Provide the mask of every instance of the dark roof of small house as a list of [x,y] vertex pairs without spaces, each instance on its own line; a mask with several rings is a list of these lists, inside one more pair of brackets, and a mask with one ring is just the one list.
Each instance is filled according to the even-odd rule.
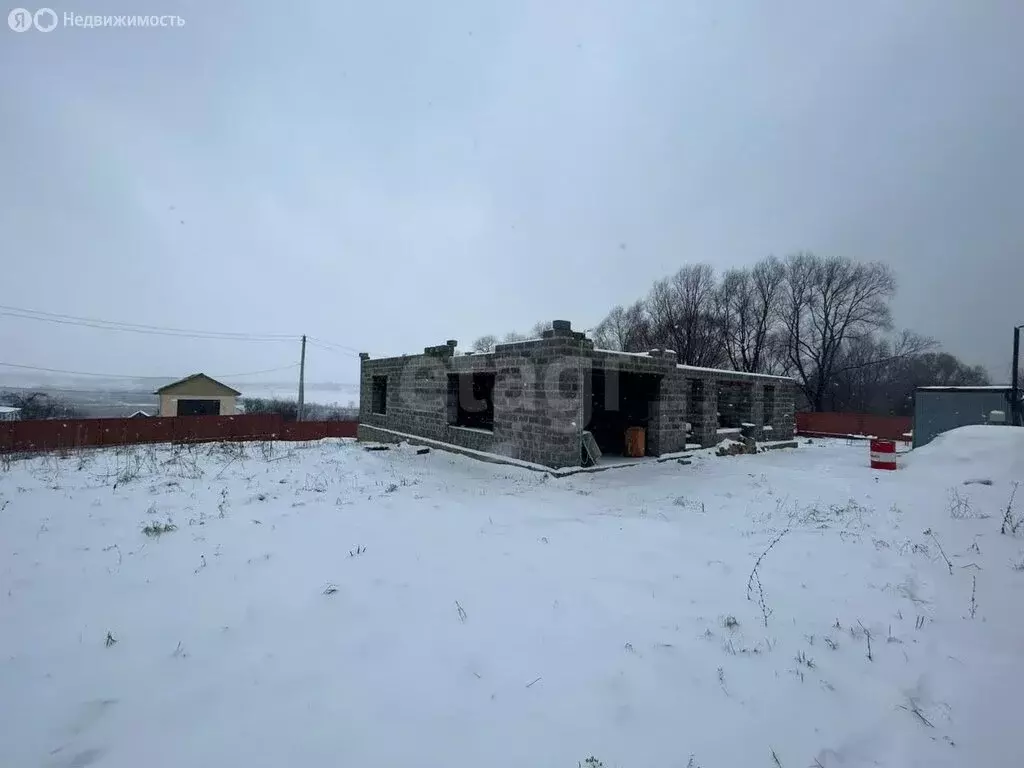
[[203,373],[195,373],[174,382],[172,382],[156,390],[154,394],[162,394],[169,390],[190,382],[202,379],[212,383],[223,389],[226,394],[241,395],[240,392],[222,383]]

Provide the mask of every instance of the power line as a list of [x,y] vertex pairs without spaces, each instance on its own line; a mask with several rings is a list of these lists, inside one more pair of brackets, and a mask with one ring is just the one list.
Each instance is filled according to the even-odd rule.
[[152,392],[140,389],[111,389],[95,390],[72,388],[64,388],[45,385],[40,386],[0,385],[0,394],[9,392],[14,393],[34,392],[41,391],[49,393],[68,393],[80,395],[94,395],[98,396],[105,395],[111,397],[120,396],[129,397],[139,397],[146,396],[148,400],[156,398],[149,398]]
[[[181,378],[180,376],[136,375],[113,374],[65,370],[11,363],[0,361],[0,366],[29,370],[70,375],[87,376],[115,379],[168,379],[175,380]],[[282,371],[298,368],[298,363],[293,363],[288,365],[264,370],[230,374],[218,374],[212,378],[237,379],[246,376],[250,376]]]
[[330,342],[314,337],[309,336],[307,339],[309,343],[322,349],[328,351],[355,356],[359,354],[355,348]]
[[276,372],[293,369],[298,367],[298,363],[293,363],[288,365],[264,370],[247,372],[232,374],[219,374],[213,378],[232,378],[237,379],[242,377]]
[[[116,321],[35,310],[7,305],[0,305],[0,315],[22,319],[107,330],[177,337],[219,340],[267,342],[272,341],[298,341],[301,337],[297,334],[264,334],[229,332],[189,329]],[[354,356],[359,354],[359,350],[353,347],[324,339],[310,336],[309,340],[317,346],[328,351],[341,352]]]
[[[91,389],[51,386],[45,383],[32,386],[27,386],[19,384],[0,384],[0,393],[13,392],[41,391],[87,395],[127,396],[140,396],[153,394],[147,386],[119,388]],[[235,380],[233,383],[242,385],[260,391],[267,389],[275,391],[290,391],[293,387],[292,383],[278,381],[268,382],[251,381],[247,382]],[[339,395],[343,395],[351,391],[358,391],[359,382],[326,382],[333,387],[346,388],[337,390]],[[325,390],[318,387],[315,382],[311,385],[307,385],[307,390],[322,393],[336,390]]]
[[[142,389],[136,388],[116,389],[87,389],[56,387],[44,384],[35,386],[9,385],[0,385],[0,394],[9,392],[16,393],[34,392],[39,391],[49,393],[64,393],[76,395],[83,395],[106,396],[110,398],[124,397],[141,398],[145,397],[148,401],[155,401],[155,396],[149,397],[152,393],[148,388]],[[342,387],[348,387],[348,390],[337,390],[337,396],[349,396],[354,392],[358,392],[359,383],[339,382],[331,382],[331,384]],[[294,386],[281,382],[273,382],[268,388],[273,392],[289,392]],[[307,390],[317,393],[321,400],[329,390],[318,389],[315,384],[311,386],[307,385]],[[258,392],[262,393],[268,385],[257,382],[249,382],[249,388],[255,388]],[[250,396],[247,392],[243,391],[243,397]],[[252,396],[263,397],[263,393]]]
[[354,354],[358,354],[358,350],[356,348],[330,341],[318,337],[308,336],[307,339],[319,346],[329,349],[334,349],[352,353]]
[[0,385],[0,394],[11,393],[24,393],[37,392],[99,396],[106,396],[110,398],[119,397],[144,398],[148,401],[155,401],[157,397],[147,390],[131,389],[115,389],[95,390],[53,387],[45,385],[32,387],[16,386],[6,386]]
[[0,309],[16,312],[90,322],[112,325],[125,326],[153,330],[159,330],[186,333],[212,334],[241,337],[254,336],[284,338],[296,338],[292,334],[258,334],[234,332],[211,331],[195,329],[186,329],[166,326],[142,324],[129,322],[108,320],[43,311],[5,305],[0,305]]
[[47,312],[4,305],[0,305],[0,315],[45,322],[135,333],[219,340],[252,341],[293,341],[298,339],[298,335],[280,334],[262,334],[210,331],[131,323]]

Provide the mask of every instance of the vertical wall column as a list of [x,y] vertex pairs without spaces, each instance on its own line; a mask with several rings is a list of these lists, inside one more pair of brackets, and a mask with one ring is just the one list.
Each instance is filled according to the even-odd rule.
[[755,440],[761,440],[771,439],[771,432],[765,433],[763,429],[765,425],[764,411],[765,405],[765,394],[764,396],[765,385],[760,382],[756,382],[752,384],[752,397],[750,411],[750,420],[755,426],[751,433]]
[[793,383],[780,381],[775,390],[775,406],[772,418],[773,434],[773,439],[782,440],[788,440],[793,438],[795,434],[795,405],[796,387]]
[[717,380],[710,376],[692,376],[686,380],[689,405],[688,412],[688,419],[692,426],[691,439],[705,447],[714,445],[717,441],[718,416],[717,418],[718,403]]
[[676,373],[677,353],[665,349],[660,355],[667,363],[665,372],[660,381],[657,403],[653,407],[651,415],[654,428],[654,441],[651,448],[651,454],[660,455],[686,450],[686,423],[688,419],[688,380]]

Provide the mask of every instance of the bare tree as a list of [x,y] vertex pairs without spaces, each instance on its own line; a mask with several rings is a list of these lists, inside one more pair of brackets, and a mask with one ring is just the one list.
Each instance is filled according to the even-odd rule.
[[650,324],[650,339],[652,344],[672,346],[681,356],[683,352],[682,336],[684,331],[683,327],[682,311],[676,298],[670,278],[664,278],[655,282],[650,291],[645,302],[645,308]]
[[624,320],[625,333],[623,344],[623,351],[646,351],[652,346],[652,329],[650,317],[643,300],[638,300],[625,309]]
[[473,352],[480,353],[487,353],[492,352],[497,341],[497,337],[491,333],[480,337],[473,342],[471,348]]
[[782,321],[785,329],[787,354],[809,406],[816,411],[824,410],[826,391],[833,380],[840,354],[847,340],[876,331],[888,330],[891,326],[891,315],[888,302],[897,287],[890,267],[878,262],[863,264],[839,257],[822,258],[810,253],[800,253],[789,257],[786,262],[786,279],[782,310]]
[[[920,357],[937,347],[937,342],[933,339],[909,330],[903,330],[896,338],[877,341],[874,345],[872,353],[860,360],[843,360],[837,363],[833,375],[839,375],[858,368],[876,368],[887,365],[891,366],[906,360]],[[956,363],[953,367],[958,376],[967,367],[951,355],[946,355]],[[871,333],[861,336],[851,337],[850,343],[861,341],[870,342],[875,340]],[[982,368],[982,376],[987,377]]]
[[794,376],[793,367],[788,354],[787,334],[783,325],[779,324],[768,333],[762,355],[762,373],[781,376]]
[[20,408],[20,419],[27,420],[64,418],[81,418],[81,412],[76,406],[62,398],[53,396],[44,392],[5,392],[0,397],[0,404]]
[[592,331],[596,348],[620,351],[644,351],[650,348],[650,323],[644,301],[638,301],[628,307],[616,306],[609,313]]
[[655,282],[645,304],[650,321],[650,340],[652,344],[674,349],[678,353],[680,362],[698,366],[712,366],[721,364],[726,358],[721,342],[720,326],[716,313],[716,284],[713,270],[708,264],[683,266],[674,276]]
[[[688,265],[654,284],[646,297],[627,306],[615,306],[592,331],[597,348],[634,352],[659,347],[676,349],[682,363],[710,367],[730,366],[738,370],[792,376],[797,380],[805,407],[883,413],[907,412],[914,387],[929,383],[971,383],[986,380],[983,369],[967,366],[949,355],[933,353],[934,341],[906,330],[892,338],[889,302],[896,288],[892,272],[884,265],[799,253],[782,260],[769,256],[749,268],[729,270],[719,284],[710,265]],[[540,336],[552,326],[546,321],[534,324],[530,337],[513,331],[504,336],[505,343]],[[497,339],[483,336],[472,345],[475,351],[491,351]]]
[[626,326],[625,309],[620,305],[616,305],[592,331],[596,348],[620,351],[625,351],[628,331]]
[[847,341],[837,360],[837,369],[825,398],[829,411],[872,412],[882,397],[883,377],[889,373],[884,363],[878,362],[889,356],[890,346],[888,340],[869,333]]
[[756,264],[753,269],[734,269],[726,272],[715,296],[717,315],[728,361],[735,370],[755,372],[763,372],[768,363],[767,359],[770,336],[777,325],[785,273],[784,265],[776,257],[769,257]]
[[[637,332],[634,327],[637,318],[621,305],[616,305],[608,314],[594,329],[592,333],[596,348],[618,351],[637,351],[631,347]],[[640,315],[643,311],[641,306]]]
[[531,328],[529,334],[525,334],[515,331],[511,331],[505,334],[503,338],[503,343],[510,343],[532,339],[541,338],[544,332],[552,328],[552,321],[537,321]]
[[683,348],[679,350],[679,341],[675,348],[683,363],[698,366],[715,366],[723,364],[725,359],[721,343],[720,325],[715,314],[714,300],[716,285],[714,273],[709,265],[692,265],[683,268],[673,276],[672,281],[680,306],[680,312],[683,323],[680,336]]
[[827,399],[832,410],[908,415],[912,412],[914,389],[924,385],[967,386],[988,384],[988,377],[983,367],[968,365],[949,353],[915,350],[923,346],[931,347],[933,341],[907,332],[893,340],[877,339],[873,337],[863,337],[850,342],[844,351]]

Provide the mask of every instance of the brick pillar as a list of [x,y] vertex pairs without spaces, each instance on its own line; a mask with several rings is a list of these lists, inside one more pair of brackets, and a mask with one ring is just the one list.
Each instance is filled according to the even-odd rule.
[[764,393],[765,385],[759,382],[754,384],[753,398],[751,412],[751,420],[756,426],[753,432],[755,439],[759,440],[764,440],[773,439],[770,433],[766,433],[762,430],[765,424],[764,412],[765,400]]
[[[672,359],[672,369],[662,377],[656,413],[656,441],[651,452],[660,455],[685,450],[686,440],[685,425],[688,419],[687,408],[687,392],[688,380],[676,374],[674,369],[675,361]],[[652,412],[652,423],[655,416]]]
[[773,430],[774,438],[780,440],[787,440],[792,439],[795,433],[795,398],[796,392],[795,385],[780,381],[775,394],[776,401],[773,419]]
[[696,416],[691,419],[693,432],[692,436],[695,441],[706,447],[713,445],[717,442],[718,419],[717,414],[718,403],[717,396],[717,380],[710,376],[697,376],[703,383],[703,397],[702,402],[694,403],[690,411],[691,416]]

